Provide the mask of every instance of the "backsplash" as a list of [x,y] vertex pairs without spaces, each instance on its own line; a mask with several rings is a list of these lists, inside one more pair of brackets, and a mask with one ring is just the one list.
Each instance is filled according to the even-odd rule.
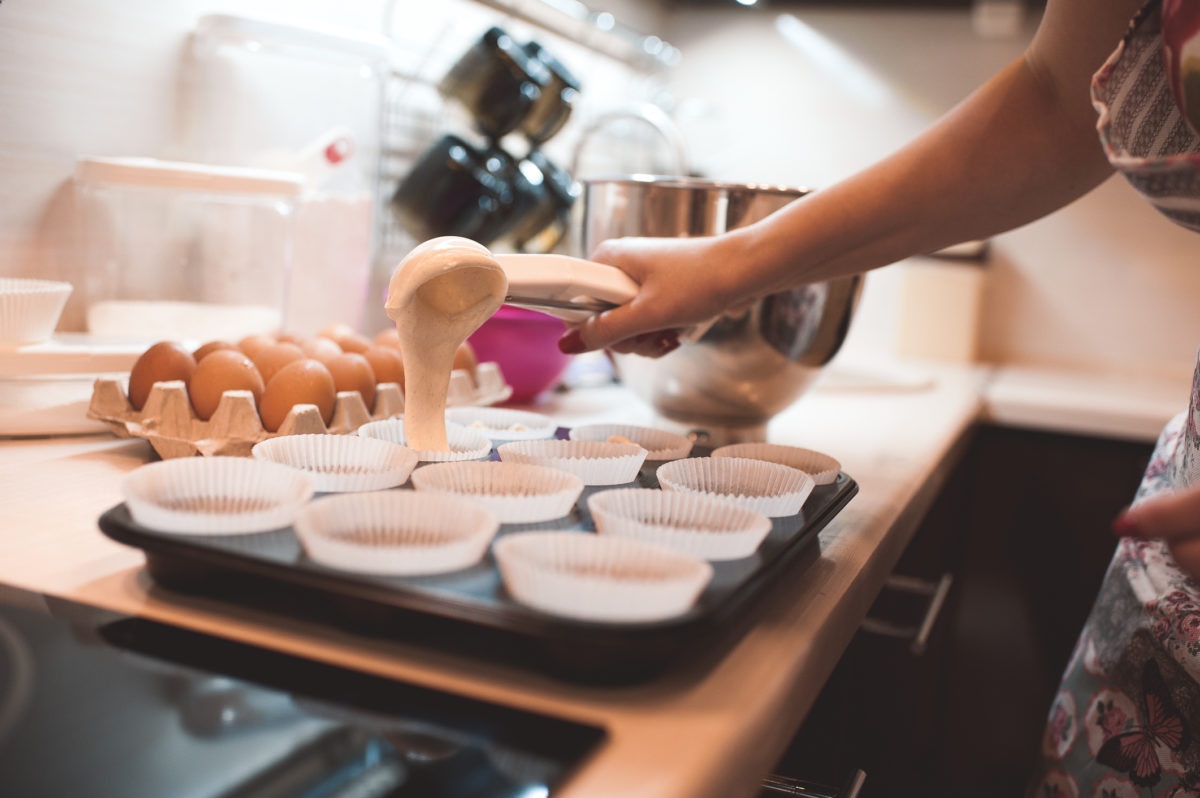
[[[231,91],[228,98],[201,95],[200,132],[213,147],[197,147],[194,118],[189,126],[186,110],[195,108],[198,88],[190,78],[190,45],[198,20],[207,15],[228,14],[306,28],[322,28],[339,37],[387,40],[389,63],[382,94],[378,200],[386,201],[415,158],[446,131],[472,135],[465,111],[440,97],[435,84],[448,68],[489,26],[499,25],[521,40],[536,39],[584,79],[580,99],[567,126],[544,147],[547,156],[564,165],[573,161],[578,137],[592,119],[652,97],[662,80],[654,71],[636,67],[471,0],[441,0],[437,2],[361,0],[339,3],[247,0],[234,9],[202,0],[165,4],[152,0],[7,0],[0,8],[0,162],[0,275],[72,278],[81,262],[76,203],[71,179],[79,156],[132,156],[188,159],[221,151],[213,139],[237,140],[231,126],[262,110],[253,104],[278,99],[260,79],[280,75],[248,67],[252,49],[217,64],[217,79],[203,91]],[[374,329],[386,324],[379,299],[392,265],[416,243],[379,207],[371,234],[375,253],[363,328]],[[318,85],[324,76],[317,60],[310,70],[311,100],[295,126],[311,124],[337,87]],[[646,30],[657,21],[656,11],[635,3],[609,5],[624,23]],[[644,145],[607,148],[628,160],[628,168],[655,163],[654,142],[635,130]],[[68,306],[62,330],[82,329],[82,308]],[[259,115],[277,125],[280,139],[293,134],[284,118]],[[257,117],[244,127],[250,135],[269,136]],[[300,71],[280,78],[296,82],[307,78]]]
[[[685,137],[687,170],[718,179],[821,187],[882,156],[914,135],[1024,48],[1034,21],[1011,38],[979,38],[965,9],[896,9],[793,6],[789,15],[770,8],[697,7],[626,1],[602,3],[633,28],[660,34],[684,53],[677,68],[645,72],[494,10],[494,4],[464,0],[355,0],[334,4],[313,0],[245,0],[232,9],[207,0],[161,3],[154,0],[3,0],[0,17],[0,275],[64,277],[81,263],[71,179],[78,155],[178,156],[179,90],[187,39],[202,15],[221,12],[389,38],[395,46],[383,101],[379,197],[386,199],[416,157],[443,133],[470,130],[463,110],[441,98],[434,85],[453,61],[490,25],[500,24],[522,39],[537,38],[581,77],[584,91],[570,123],[543,148],[550,158],[583,177],[634,171],[673,171],[681,161],[668,140],[629,112],[645,102],[666,110]],[[1195,311],[1200,295],[1194,236],[1160,219],[1117,177],[1058,214],[992,240],[985,267],[970,266],[979,284],[938,289],[937,271],[921,258],[872,274],[844,354],[903,351],[907,343],[959,336],[955,345],[926,351],[932,356],[1184,379],[1190,371],[1200,330]],[[372,227],[374,257],[367,329],[384,323],[377,298],[392,264],[415,243],[383,213]],[[796,47],[796,35],[815,35],[827,45],[821,58]],[[922,319],[939,321],[937,329],[908,329]],[[946,311],[937,302],[975,302]],[[569,238],[559,248],[580,255]]]
[[[1023,50],[1037,20],[1030,18],[1022,33],[1005,38],[979,37],[967,9],[835,9],[831,6],[768,7],[758,10],[708,7],[673,16],[664,34],[686,54],[682,67],[671,74],[670,89],[685,101],[676,112],[698,166],[718,178],[803,184],[818,189],[896,149]],[[1160,218],[1122,179],[1115,176],[1089,195],[1049,217],[993,239],[985,267],[969,266],[968,276],[953,272],[941,287],[931,269],[954,269],[922,258],[872,273],[843,356],[951,335],[974,339],[973,356],[983,362],[1178,379],[1185,391],[1200,339],[1200,272],[1195,235]],[[964,347],[956,343],[928,348],[928,355],[965,357]],[[939,301],[976,302],[978,314],[966,314],[961,304],[940,308]]]

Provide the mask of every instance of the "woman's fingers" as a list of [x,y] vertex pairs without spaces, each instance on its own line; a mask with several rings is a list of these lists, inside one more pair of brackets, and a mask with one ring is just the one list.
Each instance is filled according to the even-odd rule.
[[[660,357],[676,349],[680,344],[678,332],[674,330],[659,330],[620,339],[608,346],[611,350],[623,354],[637,354],[649,357]],[[559,339],[559,349],[567,354],[577,354],[594,349],[603,348],[603,346],[592,346],[584,342],[583,333],[577,328],[572,328]]]
[[1194,579],[1200,580],[1200,537],[1187,537],[1168,541],[1168,547],[1174,560],[1179,567]]
[[1183,490],[1149,499],[1124,510],[1113,522],[1113,532],[1123,536],[1166,539],[1170,541],[1187,539],[1193,537],[1200,538],[1200,486],[1194,486]]

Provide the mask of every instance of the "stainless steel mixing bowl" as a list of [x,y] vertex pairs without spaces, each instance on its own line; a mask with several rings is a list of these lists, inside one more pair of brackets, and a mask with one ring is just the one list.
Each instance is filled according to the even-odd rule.
[[[693,433],[697,439],[715,445],[744,440],[763,440],[769,419],[800,397],[842,345],[861,291],[861,277],[856,275],[808,285],[765,297],[740,315],[723,317],[698,340],[686,344],[663,358],[651,359],[633,355],[616,356],[620,378],[662,417]],[[584,181],[581,254],[588,255],[605,239],[628,236],[680,237],[718,234],[759,220],[808,193],[806,189],[724,183],[697,179],[637,175]]]

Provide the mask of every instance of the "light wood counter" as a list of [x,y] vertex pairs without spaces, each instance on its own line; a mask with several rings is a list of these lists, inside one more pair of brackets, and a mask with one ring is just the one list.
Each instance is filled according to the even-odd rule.
[[[931,372],[934,379],[890,385],[822,382],[769,426],[770,441],[812,447],[836,456],[861,491],[820,535],[820,557],[799,565],[765,597],[752,628],[711,669],[686,675],[671,674],[631,687],[605,688],[570,685],[545,676],[482,664],[400,642],[363,638],[328,627],[170,593],[155,586],[143,569],[142,553],[111,541],[97,530],[96,517],[119,501],[122,475],[153,457],[145,442],[101,436],[0,442],[0,482],[4,503],[0,548],[0,582],[472,696],[595,723],[607,728],[609,739],[562,791],[563,798],[730,798],[753,795],[805,715],[966,444],[969,431],[980,414],[983,372],[959,369]],[[567,425],[604,420],[651,423],[649,411],[623,388],[606,387],[565,392],[541,407]]]

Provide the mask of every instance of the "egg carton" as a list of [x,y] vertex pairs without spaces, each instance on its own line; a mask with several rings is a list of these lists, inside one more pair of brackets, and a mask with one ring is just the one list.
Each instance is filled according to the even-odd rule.
[[[249,456],[254,445],[262,440],[283,435],[322,433],[351,433],[367,422],[402,415],[404,408],[403,391],[397,383],[378,383],[374,406],[370,410],[357,390],[337,393],[330,425],[325,424],[317,407],[312,404],[297,404],[289,412],[276,432],[269,432],[264,428],[252,392],[244,390],[226,390],[211,418],[206,421],[196,416],[183,381],[165,381],[154,384],[141,411],[135,410],[130,403],[123,380],[103,377],[95,381],[87,415],[106,424],[118,437],[146,439],[162,459],[203,455]],[[465,369],[452,372],[447,398],[447,406],[488,405],[505,401],[512,393],[495,363],[478,363],[474,382]]]

